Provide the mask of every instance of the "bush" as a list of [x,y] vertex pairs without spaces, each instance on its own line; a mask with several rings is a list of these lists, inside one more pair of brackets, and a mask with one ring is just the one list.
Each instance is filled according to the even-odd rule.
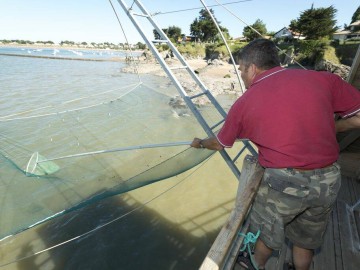
[[231,47],[232,54],[236,64],[238,64],[239,60],[238,62],[238,56],[243,47],[244,47],[249,43],[245,42],[241,42],[236,44]]
[[351,66],[356,53],[359,45],[359,43],[357,44],[343,44],[341,45],[334,43],[333,47],[334,46],[335,47],[336,55],[339,59],[342,65],[343,64],[349,66]]
[[302,41],[298,41],[297,44],[298,45],[296,50],[298,54],[296,58],[297,61],[304,65],[313,65],[320,60],[324,58],[325,52],[330,42],[326,40],[304,40]]
[[205,55],[205,50],[203,45],[196,43],[184,43],[186,44],[181,44],[176,47],[181,54],[193,57],[199,57],[197,56],[204,57]]
[[206,45],[205,50],[205,54],[207,59],[214,59],[218,58],[221,59],[225,57],[229,57],[229,54],[226,47],[223,43],[219,43],[215,44],[210,44]]

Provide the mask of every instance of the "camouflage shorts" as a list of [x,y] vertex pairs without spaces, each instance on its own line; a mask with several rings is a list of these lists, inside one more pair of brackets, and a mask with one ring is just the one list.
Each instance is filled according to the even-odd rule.
[[323,241],[323,237],[333,205],[336,199],[341,183],[340,167],[336,163],[328,168],[306,171],[301,171],[294,169],[276,169],[266,168],[259,191],[255,199],[250,216],[251,223],[250,230],[255,233],[259,230],[261,231],[260,238],[268,247],[276,250],[280,249],[286,237],[297,246],[308,249],[314,249],[320,247]]

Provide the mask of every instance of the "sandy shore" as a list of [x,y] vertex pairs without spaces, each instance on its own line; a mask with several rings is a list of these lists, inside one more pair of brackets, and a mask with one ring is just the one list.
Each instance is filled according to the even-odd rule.
[[[215,96],[222,94],[234,94],[240,96],[241,94],[241,90],[237,75],[234,66],[225,61],[217,60],[210,62],[209,61],[200,58],[196,59],[190,59],[186,60],[188,64],[195,72],[208,90]],[[149,74],[160,76],[167,76],[161,65],[154,60],[147,60],[141,57],[138,62],[130,64],[122,69],[122,72],[130,73]],[[189,94],[192,92],[196,93],[199,89],[196,85],[195,81],[191,78],[187,71],[183,69],[172,69],[172,71],[183,87]],[[180,61],[174,58],[170,59],[164,59],[170,68],[180,67],[181,65]]]

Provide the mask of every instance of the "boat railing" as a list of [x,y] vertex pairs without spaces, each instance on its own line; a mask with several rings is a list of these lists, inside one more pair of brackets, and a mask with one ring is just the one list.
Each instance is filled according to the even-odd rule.
[[247,155],[244,160],[242,172],[239,181],[239,187],[237,193],[234,209],[233,209],[228,218],[214,242],[200,268],[201,270],[232,269],[234,265],[241,245],[243,241],[243,234],[247,231],[249,224],[246,220],[246,217],[251,207],[253,201],[257,193],[264,172],[264,168],[260,166],[255,157],[250,155]]

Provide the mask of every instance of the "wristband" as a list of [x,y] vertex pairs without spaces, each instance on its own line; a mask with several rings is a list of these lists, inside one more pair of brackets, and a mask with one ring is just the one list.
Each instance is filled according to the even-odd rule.
[[203,140],[200,140],[199,144],[200,146],[200,148],[205,148],[203,144],[202,145]]

